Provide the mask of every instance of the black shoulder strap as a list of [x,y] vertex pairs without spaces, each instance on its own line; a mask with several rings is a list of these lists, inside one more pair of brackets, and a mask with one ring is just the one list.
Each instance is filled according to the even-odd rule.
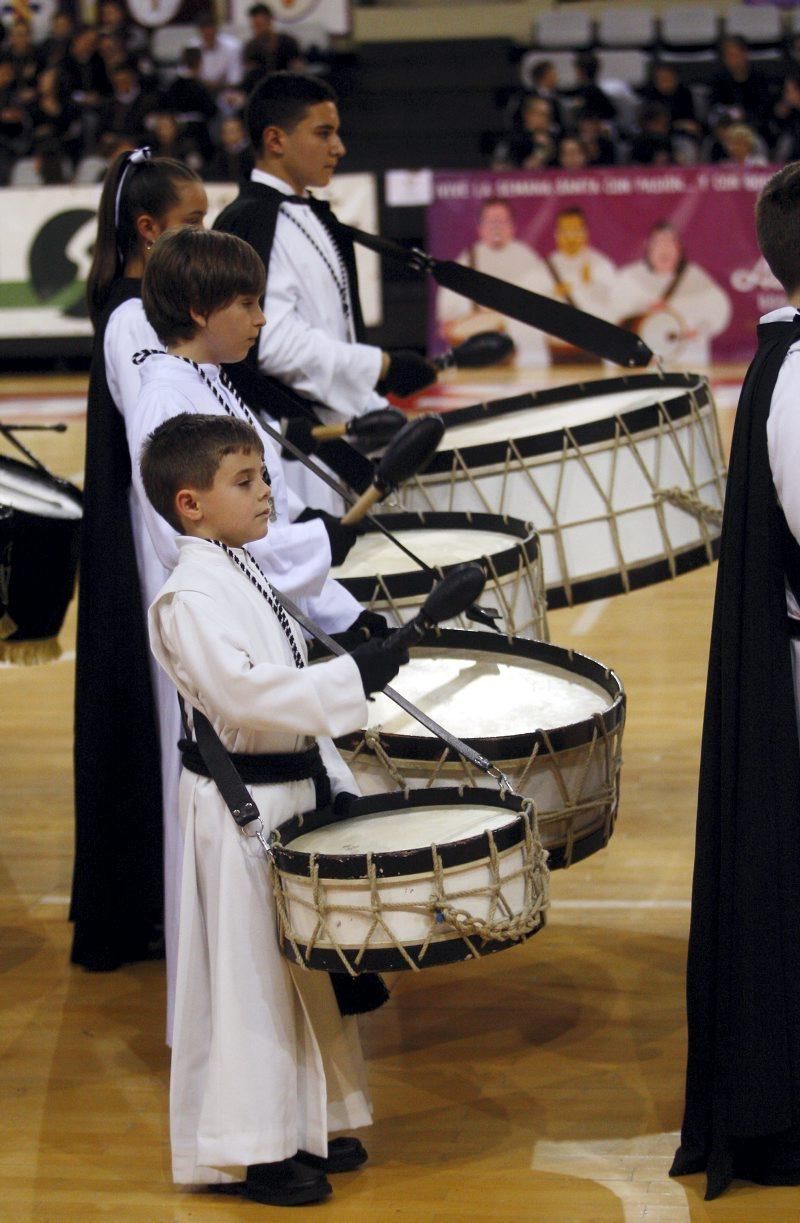
[[[238,826],[243,828],[260,817],[260,812],[229,756],[216,731],[203,713],[193,707],[193,719],[196,741],[200,754],[209,773]],[[179,696],[183,726],[188,738],[189,729],[184,700]]]

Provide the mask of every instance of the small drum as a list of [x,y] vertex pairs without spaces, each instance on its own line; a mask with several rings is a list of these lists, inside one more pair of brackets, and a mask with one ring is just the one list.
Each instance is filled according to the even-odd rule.
[[713,561],[718,553],[725,482],[725,468],[716,412],[707,380],[695,374],[635,375],[560,387],[446,413],[446,435],[425,471],[399,490],[403,509],[513,513],[534,523],[539,534],[550,609],[643,587]]
[[[431,644],[412,648],[410,663],[401,670],[393,684],[399,692],[501,769],[518,793],[535,801],[542,841],[549,854],[549,868],[567,867],[604,847],[613,833],[618,808],[626,696],[616,674],[590,657],[543,642],[499,639],[495,634],[443,630]],[[338,738],[337,744],[364,793],[382,792],[390,788],[449,786],[496,786],[495,782],[458,756],[382,693],[370,702],[368,729]]]
[[0,661],[36,663],[58,658],[60,651],[57,638],[73,593],[77,568],[83,497],[76,487],[37,468],[0,455]]
[[481,789],[441,789],[379,795],[356,800],[347,818],[337,819],[329,809],[294,817],[272,832],[273,874],[281,950],[288,959],[312,968],[344,972],[411,970],[483,956],[519,943],[543,927],[548,900],[548,872],[531,802]]
[[[407,547],[432,568],[424,571],[374,525],[368,522],[342,565],[331,570],[331,576],[337,579],[364,605],[385,615],[396,627],[413,617],[439,578],[459,562],[481,560],[487,575],[487,583],[478,605],[501,613],[496,625],[507,636],[527,636],[548,640],[545,593],[537,534],[530,525],[514,518],[482,513],[395,513],[376,517]],[[473,623],[461,616],[456,623],[467,629]]]

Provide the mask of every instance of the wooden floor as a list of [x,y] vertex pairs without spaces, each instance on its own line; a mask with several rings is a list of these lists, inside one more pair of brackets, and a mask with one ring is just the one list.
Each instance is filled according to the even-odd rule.
[[[713,572],[706,569],[672,583],[552,615],[552,636],[617,668],[629,697],[620,821],[608,850],[552,878],[553,905],[547,929],[524,946],[477,963],[395,976],[391,1004],[363,1022],[377,1122],[366,1136],[372,1161],[361,1173],[336,1177],[333,1201],[292,1215],[350,1223],[396,1220],[418,1223],[489,1219],[512,1223],[735,1220],[750,1223],[800,1219],[800,1191],[737,1185],[716,1203],[704,1204],[702,1177],[673,1182],[666,1177],[680,1121],[684,1056],[683,973],[688,922],[695,791]],[[0,1044],[0,1220],[80,1223],[88,1219],[176,1223],[280,1217],[280,1212],[226,1197],[175,1193],[170,1182],[166,1109],[169,1058],[163,1044],[163,971],[156,963],[97,977],[69,968],[67,910],[71,863],[70,739],[75,609],[63,630],[63,661],[38,668],[0,668],[0,765],[3,781],[0,826]],[[42,436],[35,448],[56,471],[75,476],[82,465],[83,427],[77,419],[67,436]]]

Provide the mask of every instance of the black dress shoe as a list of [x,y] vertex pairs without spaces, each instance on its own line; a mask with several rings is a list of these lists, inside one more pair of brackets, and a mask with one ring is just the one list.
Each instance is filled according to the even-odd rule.
[[317,1169],[324,1173],[335,1173],[355,1170],[366,1162],[368,1158],[368,1153],[359,1139],[352,1137],[340,1137],[330,1141],[328,1145],[328,1155],[326,1159],[301,1150],[297,1151],[296,1160],[310,1168]]
[[322,1172],[306,1165],[294,1158],[281,1161],[248,1166],[243,1191],[245,1197],[262,1204],[281,1206],[291,1206],[307,1204],[323,1200],[332,1193],[331,1186]]

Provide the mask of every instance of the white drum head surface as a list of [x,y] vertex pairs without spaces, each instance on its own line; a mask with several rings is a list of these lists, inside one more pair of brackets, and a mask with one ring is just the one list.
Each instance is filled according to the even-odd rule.
[[[394,531],[395,536],[431,567],[452,565],[505,551],[521,542],[514,534],[472,529],[465,516],[463,529],[418,528]],[[338,579],[351,579],[408,572],[417,568],[409,557],[379,532],[370,532],[358,538],[343,564],[331,569],[331,577]]]
[[0,505],[8,506],[14,509],[36,515],[64,519],[79,519],[82,514],[81,506],[74,498],[55,486],[50,486],[42,481],[27,478],[24,474],[8,470],[0,466]]
[[352,817],[304,834],[288,843],[286,848],[303,852],[342,855],[422,849],[434,844],[441,845],[479,835],[487,830],[500,828],[517,818],[514,812],[482,806],[465,804],[454,807],[423,807]]
[[[609,709],[613,701],[607,692],[593,682],[552,665],[521,658],[508,661],[508,656],[447,650],[433,656],[412,655],[411,661],[400,672],[391,685],[446,729],[460,738],[505,736],[556,728],[583,721]],[[380,692],[369,705],[369,727],[379,727],[387,733],[430,737],[430,732]]]
[[447,427],[439,452],[475,445],[479,445],[542,434],[607,418],[682,396],[688,392],[686,387],[655,387],[647,390],[635,389],[574,399],[550,406],[512,411],[504,414],[467,424]]

